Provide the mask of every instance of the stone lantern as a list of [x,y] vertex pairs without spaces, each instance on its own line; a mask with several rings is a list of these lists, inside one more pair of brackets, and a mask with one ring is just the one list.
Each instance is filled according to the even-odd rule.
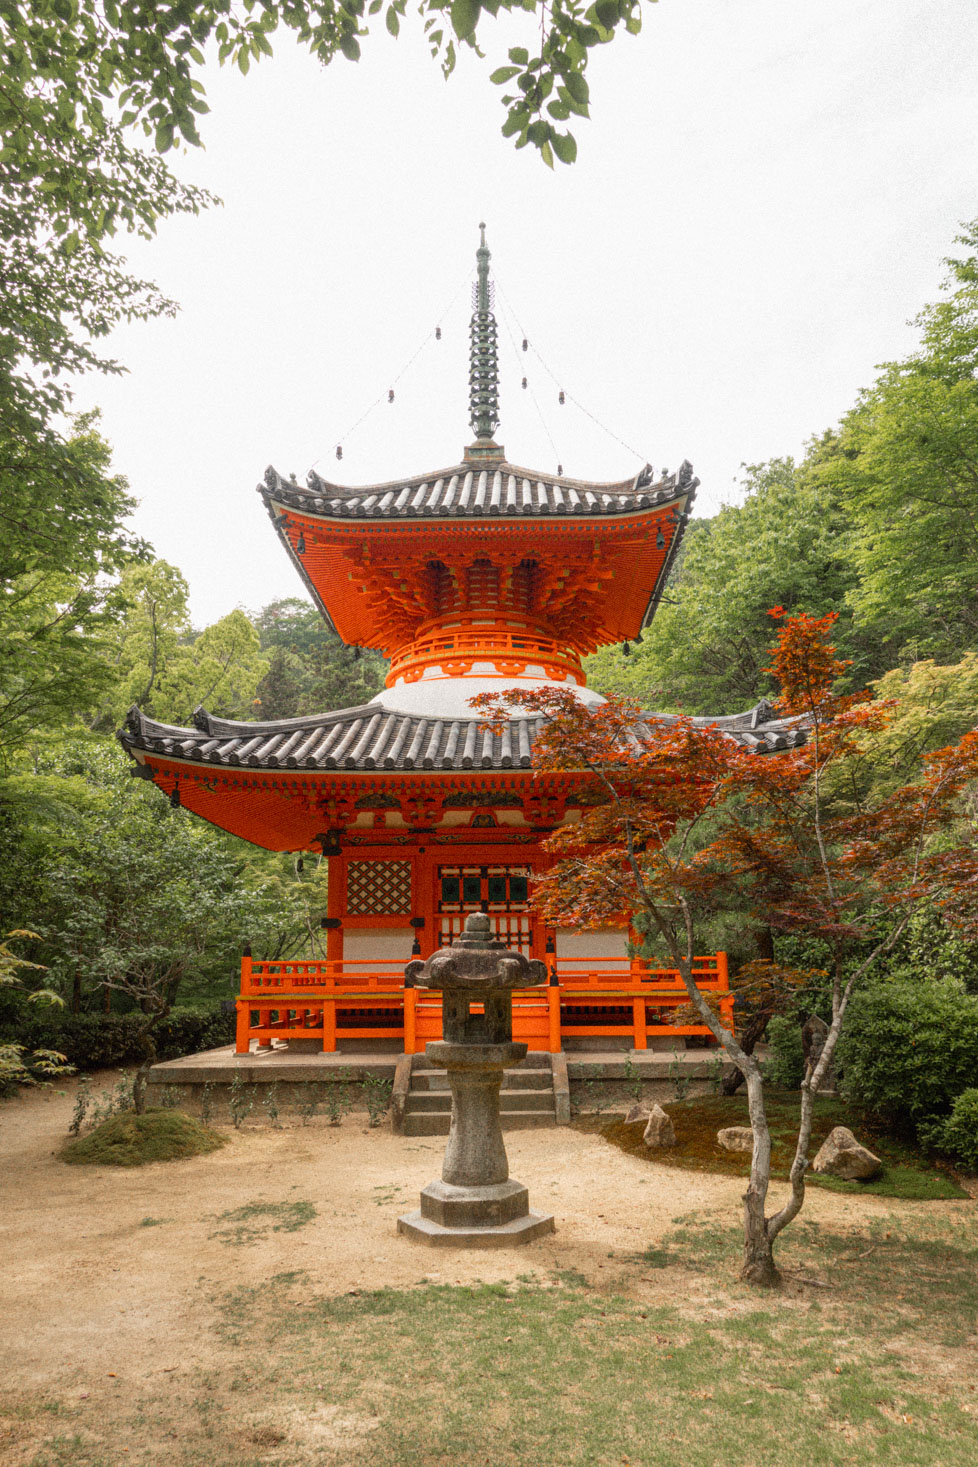
[[405,970],[406,980],[420,987],[443,990],[443,1040],[426,1044],[427,1059],[447,1071],[452,1097],[451,1125],[440,1180],[429,1183],[421,1192],[420,1209],[398,1218],[398,1231],[429,1245],[488,1247],[527,1242],[553,1230],[554,1218],[529,1212],[527,1187],[510,1178],[499,1113],[499,1096],[504,1070],[526,1058],[527,1044],[512,1041],[512,989],[546,984],[546,965],[509,949],[492,937],[488,914],[472,913],[466,919],[464,931],[449,947],[440,949],[425,962],[413,961]]

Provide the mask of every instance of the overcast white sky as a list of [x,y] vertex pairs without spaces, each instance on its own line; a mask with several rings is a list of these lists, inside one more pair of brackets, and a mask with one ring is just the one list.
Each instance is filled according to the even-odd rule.
[[[245,77],[213,66],[205,76],[212,113],[203,120],[206,149],[177,159],[177,171],[222,196],[224,207],[167,224],[152,244],[129,243],[129,261],[182,304],[179,317],[120,330],[110,344],[130,374],[81,384],[79,406],[100,404],[116,464],[141,502],[135,527],[188,576],[195,623],[301,591],[253,490],[268,463],[303,480],[310,466],[338,483],[365,484],[455,464],[467,442],[467,320],[479,219],[486,219],[499,297],[502,385],[500,440],[514,463],[600,480],[621,478],[646,461],[669,469],[689,457],[701,480],[700,513],[735,497],[739,464],[800,452],[807,438],[838,421],[879,363],[912,347],[911,316],[936,294],[959,222],[978,216],[978,2],[968,0],[663,0],[646,8],[643,35],[618,39],[591,62],[592,121],[578,124],[579,162],[550,174],[534,154],[502,139],[500,91],[487,81],[524,19],[505,17],[484,27],[487,64],[467,55],[445,84],[410,16],[398,41],[371,35],[359,65],[338,61],[325,71],[282,35],[274,56]],[[566,403],[533,354],[515,357],[507,338],[505,301],[562,386],[616,436]],[[424,346],[386,404],[387,389],[423,342]],[[353,435],[348,430],[380,394],[384,399]]]

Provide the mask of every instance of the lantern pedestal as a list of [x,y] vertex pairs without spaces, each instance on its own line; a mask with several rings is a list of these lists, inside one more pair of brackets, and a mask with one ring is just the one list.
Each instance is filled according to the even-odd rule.
[[546,977],[542,964],[531,965],[489,938],[487,917],[475,913],[467,920],[464,934],[451,949],[443,949],[426,964],[413,965],[412,977],[422,986],[440,987],[444,990],[445,1031],[449,1038],[426,1044],[427,1059],[446,1070],[452,1094],[451,1126],[440,1179],[422,1189],[419,1209],[398,1218],[398,1232],[430,1246],[489,1248],[528,1242],[554,1230],[554,1216],[530,1213],[527,1187],[511,1179],[500,1121],[499,1096],[504,1071],[525,1059],[528,1046],[511,1040],[511,988],[521,981],[536,984]]

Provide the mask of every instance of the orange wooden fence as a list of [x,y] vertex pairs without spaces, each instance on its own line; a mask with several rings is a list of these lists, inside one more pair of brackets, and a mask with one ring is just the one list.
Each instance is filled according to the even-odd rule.
[[[441,998],[436,991],[404,987],[404,962],[393,960],[326,961],[294,959],[271,962],[244,957],[241,994],[237,1001],[236,1050],[246,1054],[253,1039],[266,1046],[274,1039],[319,1039],[324,1051],[336,1051],[338,1039],[401,1039],[405,1053],[422,1052],[427,1041],[442,1038]],[[706,1025],[670,1022],[671,1017],[690,1002],[676,970],[652,967],[638,959],[595,958],[559,961],[548,986],[513,992],[513,1038],[527,1043],[531,1050],[559,1052],[564,1039],[575,1037],[631,1037],[635,1049],[647,1049],[649,1037],[709,1035]],[[716,993],[725,1025],[733,1024],[733,996],[729,990],[726,953],[697,958],[694,973],[700,991]]]

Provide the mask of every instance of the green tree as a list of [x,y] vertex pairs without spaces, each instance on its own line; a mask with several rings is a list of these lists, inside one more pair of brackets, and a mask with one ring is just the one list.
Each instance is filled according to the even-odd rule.
[[848,600],[866,631],[884,639],[912,659],[931,656],[954,661],[964,651],[978,649],[978,220],[958,238],[967,254],[947,261],[946,297],[924,309],[917,319],[921,346],[904,361],[889,363],[843,421],[838,440],[839,453],[822,465],[821,480],[829,494],[839,500],[854,530],[852,553],[860,576],[848,591]]
[[[289,858],[276,857],[174,809],[153,785],[131,777],[129,762],[111,739],[75,738],[47,751],[37,773],[17,775],[0,786],[0,868],[32,873],[30,881],[0,884],[0,918],[6,927],[26,926],[27,912],[39,937],[30,956],[47,967],[46,982],[69,1001],[73,1012],[86,1007],[103,988],[120,988],[135,1002],[168,1000],[189,988],[198,999],[230,994],[239,954],[247,942],[274,958],[298,951],[318,953],[318,920],[325,907],[325,866],[311,860],[308,871],[298,874]],[[125,983],[145,986],[142,996]]]
[[268,670],[258,687],[256,711],[260,719],[276,719],[357,706],[372,699],[383,687],[388,664],[376,653],[346,645],[326,624],[318,610],[301,598],[287,598],[271,603],[254,617],[262,652],[269,656]]
[[260,652],[258,631],[242,610],[234,610],[195,636],[190,626],[187,582],[178,570],[163,560],[131,565],[122,575],[118,593],[123,612],[106,643],[106,654],[116,678],[99,707],[94,726],[106,731],[115,729],[133,702],[156,718],[186,724],[199,703],[224,716],[246,718],[254,716],[256,690],[269,665]]
[[117,580],[122,569],[146,549],[125,531],[122,520],[134,507],[125,479],[110,473],[110,452],[91,415],[77,420],[73,434],[47,452],[35,453],[31,438],[20,435],[6,417],[0,416],[0,478],[4,484],[0,518],[0,769],[9,768],[27,743],[48,732],[64,728],[101,697],[115,676],[104,653],[121,609]]
[[[788,458],[745,467],[743,504],[724,506],[714,518],[690,522],[682,553],[651,626],[627,656],[619,648],[605,649],[588,660],[588,682],[599,691],[633,697],[660,711],[679,708],[690,714],[735,712],[776,691],[769,671],[770,605],[780,604],[788,611],[818,615],[840,609],[857,576],[849,552],[847,524],[838,500],[820,484],[812,469],[828,448],[820,443],[799,468]],[[837,625],[837,642],[857,666],[850,675],[856,686],[870,673],[871,650],[859,646],[850,615]]]

